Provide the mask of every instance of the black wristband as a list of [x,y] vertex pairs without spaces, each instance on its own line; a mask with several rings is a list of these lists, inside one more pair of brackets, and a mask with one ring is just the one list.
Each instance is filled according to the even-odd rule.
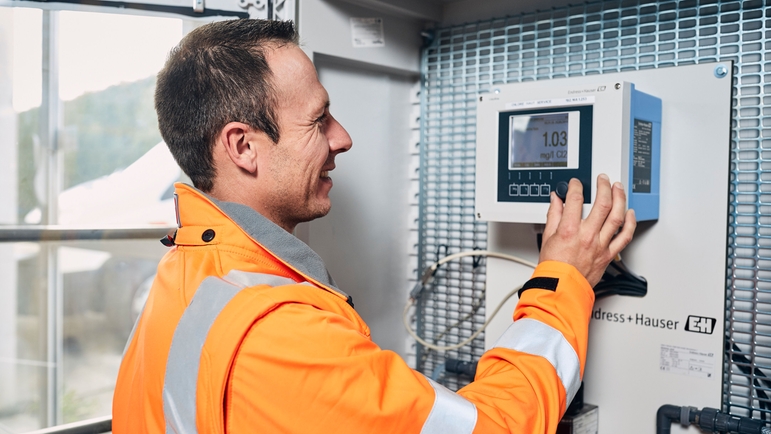
[[559,282],[559,278],[539,277],[535,277],[526,282],[518,292],[520,299],[524,291],[531,289],[541,289],[553,291],[556,291]]

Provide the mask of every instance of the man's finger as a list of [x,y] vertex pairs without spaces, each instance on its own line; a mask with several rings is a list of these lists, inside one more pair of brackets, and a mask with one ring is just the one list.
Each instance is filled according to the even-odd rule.
[[597,178],[597,189],[594,202],[591,210],[585,222],[589,230],[593,233],[599,233],[605,222],[612,208],[613,202],[612,191],[609,178],[606,174],[600,174]]
[[555,192],[552,192],[550,196],[550,205],[547,214],[547,219],[543,234],[542,242],[544,242],[555,233],[562,217],[564,204],[561,199],[558,198]]
[[584,200],[583,193],[583,187],[581,183],[578,179],[572,178],[569,183],[568,190],[566,195],[564,208],[559,226],[562,227],[566,224],[570,225],[577,229],[581,222],[583,205]]
[[600,231],[600,242],[604,245],[609,245],[609,244],[613,237],[625,221],[626,197],[623,186],[619,183],[615,183],[611,189],[612,191],[612,207]]
[[623,226],[621,230],[610,243],[609,250],[613,257],[617,256],[629,243],[631,241],[637,224],[634,210],[630,209],[626,213]]

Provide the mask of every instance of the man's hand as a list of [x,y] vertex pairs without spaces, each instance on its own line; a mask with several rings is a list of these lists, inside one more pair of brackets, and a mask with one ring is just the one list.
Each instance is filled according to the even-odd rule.
[[573,265],[588,281],[593,288],[600,280],[607,266],[631,240],[636,226],[634,210],[626,210],[626,197],[623,187],[620,183],[616,183],[611,187],[609,179],[604,173],[597,178],[597,192],[594,204],[587,218],[582,221],[583,189],[581,182],[574,178],[570,182],[564,205],[554,192],[551,196],[551,201],[547,216],[547,220],[543,235],[542,247],[539,261],[555,260]]

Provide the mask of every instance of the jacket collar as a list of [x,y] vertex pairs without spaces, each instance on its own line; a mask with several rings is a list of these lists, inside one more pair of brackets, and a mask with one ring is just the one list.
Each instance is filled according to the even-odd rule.
[[[320,256],[306,244],[250,207],[237,203],[217,200],[195,188],[186,184],[178,183],[175,186],[178,193],[184,194],[184,190],[196,195],[203,196],[234,222],[251,238],[271,253],[277,258],[308,278],[341,294],[350,300],[350,296],[338,288],[328,271]],[[186,224],[182,220],[181,225]]]

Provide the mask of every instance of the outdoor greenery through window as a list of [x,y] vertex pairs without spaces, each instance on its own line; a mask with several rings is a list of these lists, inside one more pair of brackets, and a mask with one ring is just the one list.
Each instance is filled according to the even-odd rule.
[[172,195],[174,182],[184,177],[161,140],[153,107],[155,76],[172,48],[192,25],[182,19],[73,11],[46,11],[32,8],[0,7],[0,209],[0,434],[22,432],[111,413],[112,393],[121,355],[132,326],[143,305],[158,262],[166,249],[156,240],[94,240],[2,242],[2,234],[18,226],[101,228],[164,227],[176,226]]

